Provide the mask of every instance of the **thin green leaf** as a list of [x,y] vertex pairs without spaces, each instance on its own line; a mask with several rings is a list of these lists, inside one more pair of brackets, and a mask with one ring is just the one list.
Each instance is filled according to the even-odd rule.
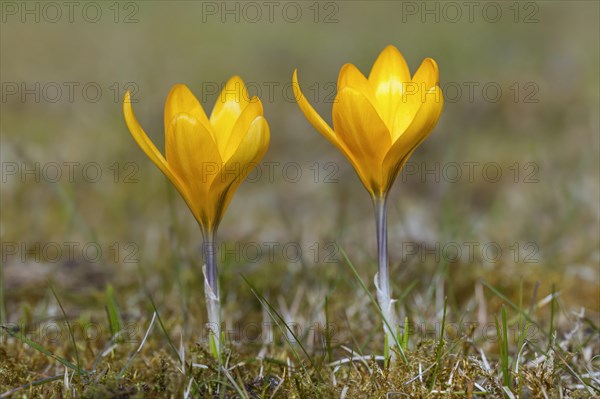
[[55,354],[34,341],[33,341],[23,334],[17,334],[9,328],[5,326],[0,326],[3,330],[7,332],[10,336],[19,340],[25,344],[36,350],[41,353],[57,361],[67,367],[84,375],[87,372],[84,370],[80,370],[78,366],[72,363],[66,359],[62,357]]
[[76,360],[77,366],[77,373],[81,375],[81,371],[80,367],[81,363],[73,331],[72,329],[66,313],[59,298],[51,284],[49,286],[60,308],[67,326],[68,331],[70,336],[75,353]]
[[435,383],[437,379],[437,374],[439,369],[442,356],[442,352],[444,344],[444,336],[445,326],[447,307],[447,297],[444,297],[444,304],[443,313],[440,336],[436,350],[436,363],[434,369],[432,373],[432,378],[430,386],[430,390],[433,390]]
[[112,285],[109,284],[106,289],[106,295],[107,301],[106,308],[109,325],[110,330],[113,337],[122,330],[122,320],[120,310],[117,303]]
[[256,297],[274,322],[275,322],[292,351],[297,360],[300,364],[304,372],[308,374],[307,370],[302,359],[299,355],[291,341],[289,339],[286,331],[291,335],[309,360],[316,371],[319,379],[321,379],[320,372],[313,360],[304,347],[292,329],[287,324],[285,320],[254,286],[245,276],[241,275],[242,278],[250,288],[252,292]]
[[[383,315],[383,313],[376,299],[371,294],[352,263],[349,259],[344,249],[338,243],[338,248],[339,248],[344,258],[351,269],[362,288],[368,296],[375,307],[379,315],[390,331],[394,331],[393,330]],[[395,343],[405,364],[408,364],[408,361],[397,337],[394,333],[393,335]],[[388,345],[385,346],[388,347]]]

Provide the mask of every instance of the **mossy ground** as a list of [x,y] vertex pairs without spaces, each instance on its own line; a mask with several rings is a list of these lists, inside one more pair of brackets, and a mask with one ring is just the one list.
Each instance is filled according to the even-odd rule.
[[[588,312],[580,301],[577,307],[566,294],[570,281],[561,281],[565,288],[538,285],[528,275],[522,275],[512,280],[489,274],[481,281],[473,269],[459,284],[445,279],[448,271],[431,264],[429,273],[406,272],[414,286],[403,298],[399,307],[409,323],[401,322],[401,336],[408,329],[408,337],[402,346],[407,363],[398,352],[394,364],[384,364],[381,357],[383,342],[377,311],[353,276],[351,269],[341,262],[323,268],[318,277],[302,269],[289,277],[283,265],[259,269],[246,277],[276,310],[270,319],[249,286],[233,268],[224,267],[225,312],[228,325],[228,344],[221,368],[210,353],[202,323],[204,317],[200,281],[193,266],[180,268],[178,274],[166,269],[155,270],[152,277],[142,271],[136,283],[116,279],[113,294],[99,288],[72,293],[59,289],[56,293],[70,320],[67,325],[52,290],[43,285],[31,286],[8,298],[9,310],[23,314],[17,323],[5,323],[1,347],[0,392],[17,391],[10,397],[161,398],[165,397],[286,398],[362,398],[445,397],[452,398],[503,397],[505,384],[517,398],[588,398],[598,394],[596,367],[600,339],[596,314]],[[500,350],[505,338],[498,339],[496,319],[502,328],[501,305],[507,314],[509,385],[505,381]],[[28,345],[19,337],[21,333],[82,371],[67,366]],[[442,289],[447,299],[444,335],[441,341],[442,309],[434,306],[437,289]],[[115,300],[122,332],[113,336],[107,310]],[[472,294],[448,296],[449,285]],[[74,304],[94,298],[94,311]],[[154,310],[154,301],[158,314],[143,344]],[[276,282],[290,280],[289,294]],[[443,281],[428,293],[428,281]],[[78,348],[75,352],[69,326]],[[281,327],[287,318],[290,330]],[[579,283],[579,290],[585,290],[587,285]],[[37,314],[54,314],[42,319]]]

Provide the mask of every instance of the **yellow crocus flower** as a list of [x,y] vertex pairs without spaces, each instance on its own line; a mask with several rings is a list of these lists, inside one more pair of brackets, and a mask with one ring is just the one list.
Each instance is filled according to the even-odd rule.
[[204,240],[206,263],[203,268],[206,302],[213,354],[220,360],[222,347],[221,322],[221,310],[216,259],[215,236],[219,223],[237,188],[267,151],[270,139],[269,125],[263,115],[262,103],[257,97],[249,98],[244,82],[235,75],[226,83],[209,118],[197,99],[185,85],[179,84],[174,86],[167,97],[164,113],[165,145],[165,157],[159,151],[146,134],[133,113],[129,91],[125,95],[123,109],[126,123],[133,137],[142,150],[173,184],[184,199],[200,226]]
[[125,96],[123,110],[128,128],[138,145],[178,190],[204,231],[215,231],[235,191],[255,165],[261,160],[268,148],[270,136],[268,123],[264,117],[262,104],[258,97],[249,98],[244,82],[235,75],[226,84],[219,97],[209,119],[198,100],[184,84],[174,85],[167,98],[164,113],[165,145],[166,157],[162,155],[144,131],[133,113],[129,92]]
[[375,62],[367,79],[353,64],[345,64],[338,75],[337,92],[332,111],[333,129],[326,123],[310,104],[300,90],[296,69],[293,75],[293,84],[295,97],[303,113],[314,127],[343,153],[354,168],[366,189],[374,196],[382,197],[388,192],[402,167],[419,144],[426,138],[438,121],[443,107],[443,98],[438,82],[438,66],[432,58],[426,58],[412,77],[405,60],[397,48],[389,44],[381,53]]

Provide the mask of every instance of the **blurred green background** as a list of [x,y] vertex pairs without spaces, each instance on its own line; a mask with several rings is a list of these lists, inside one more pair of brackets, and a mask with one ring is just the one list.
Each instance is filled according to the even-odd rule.
[[[298,68],[301,88],[328,122],[339,68],[350,61],[366,74],[382,48],[391,43],[400,49],[413,73],[425,57],[433,57],[440,66],[440,82],[446,98],[443,114],[431,136],[413,155],[410,168],[397,181],[390,196],[390,256],[396,293],[416,277],[426,289],[442,262],[435,258],[455,242],[463,252],[448,262],[446,290],[454,290],[457,298],[473,296],[473,282],[481,276],[514,291],[522,278],[529,288],[538,280],[545,295],[555,283],[568,307],[585,306],[588,316],[598,321],[599,307],[599,2],[583,1],[493,2],[436,2],[356,1],[326,2],[78,2],[71,11],[61,3],[3,2],[1,33],[1,231],[6,321],[19,319],[24,303],[33,308],[46,294],[47,279],[80,299],[78,311],[98,307],[93,298],[109,282],[118,287],[136,285],[140,273],[159,296],[160,279],[171,279],[173,257],[180,257],[190,265],[187,277],[199,272],[201,235],[183,201],[133,141],[123,121],[120,101],[126,89],[134,89],[135,114],[159,149],[164,150],[162,115],[165,97],[174,83],[186,83],[210,113],[220,86],[234,74],[242,76],[252,93],[261,96],[273,138],[259,177],[241,186],[220,226],[220,242],[243,248],[221,262],[225,276],[250,275],[272,289],[292,290],[301,278],[318,287],[320,273],[350,273],[339,263],[328,263],[328,255],[341,259],[339,250],[324,247],[337,242],[367,277],[375,271],[375,239],[370,198],[341,154],[313,129],[292,99],[290,83],[294,68]],[[293,261],[278,248],[272,261],[266,254],[267,242],[296,243],[303,251],[302,261]],[[263,249],[262,257],[251,262],[254,252],[242,253],[253,242]],[[501,247],[501,257],[481,253],[489,242]],[[203,298],[199,284],[190,293],[200,313]],[[98,243],[102,256],[81,253],[88,243]],[[67,258],[67,242],[78,243],[73,260]],[[284,265],[285,273],[270,275],[274,263]],[[468,257],[468,243],[475,243],[474,258]],[[56,261],[55,247],[47,243],[56,243],[63,251]]]

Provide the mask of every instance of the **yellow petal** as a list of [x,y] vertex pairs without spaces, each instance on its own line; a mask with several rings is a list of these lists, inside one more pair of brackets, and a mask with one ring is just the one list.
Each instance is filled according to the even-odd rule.
[[144,152],[150,159],[172,183],[176,188],[196,217],[193,207],[193,203],[188,189],[180,177],[173,170],[159,151],[148,137],[134,115],[131,105],[130,97],[130,93],[126,92],[124,100],[123,109],[126,123],[130,132],[137,143]]
[[321,117],[310,104],[302,92],[299,85],[297,77],[297,68],[293,74],[293,80],[292,80],[294,96],[300,108],[305,116],[315,129],[325,137],[333,144],[337,147],[339,146],[335,132],[331,128]]
[[379,55],[374,64],[370,72],[368,80],[376,87],[391,80],[403,82],[407,82],[411,80],[410,71],[404,58],[398,49],[392,45],[388,45]]
[[424,101],[424,94],[418,90],[417,85],[412,85],[408,84],[407,91],[402,98],[395,113],[391,131],[392,142],[396,142],[406,130],[410,124],[411,124]]
[[418,146],[424,141],[435,126],[440,117],[443,106],[443,97],[440,89],[437,85],[427,94],[425,100],[420,107],[411,123],[399,138],[393,145],[385,157],[383,164],[384,173],[388,178],[384,188],[388,190],[403,166]]
[[[180,113],[186,113],[191,115],[203,125],[206,130],[211,131],[210,124],[202,106],[186,85],[182,84],[175,84],[169,93],[165,104],[164,115],[164,123],[165,133],[169,130],[169,126],[174,116]],[[165,142],[168,140],[165,136]]]
[[258,116],[252,121],[250,125],[238,146],[234,151],[231,157],[224,165],[218,178],[214,180],[210,188],[212,195],[216,196],[215,200],[218,204],[217,224],[228,206],[237,188],[260,161],[265,154],[269,146],[270,138],[270,131],[268,123],[264,117]]
[[385,123],[391,131],[393,125],[396,111],[401,101],[404,88],[404,84],[411,81],[410,72],[403,56],[396,47],[389,45],[379,55],[372,68],[368,79],[375,91],[375,96],[379,105],[378,109]]
[[348,151],[344,143],[340,141],[332,128],[327,124],[310,104],[307,99],[303,94],[300,88],[297,77],[297,68],[293,74],[293,90],[295,98],[300,108],[307,119],[317,131],[321,134],[345,155],[349,160],[353,157]]
[[[246,87],[241,78],[237,76],[233,76],[228,81],[219,96],[210,117],[210,123],[215,134],[216,142],[227,141],[235,123],[245,107],[249,104],[250,100]],[[221,149],[221,144],[218,145]]]
[[[404,132],[412,122],[421,106],[425,102],[427,98],[442,92],[431,92],[438,85],[439,79],[439,73],[437,64],[432,58],[426,58],[418,69],[414,76],[412,81],[406,85],[402,100],[396,112],[392,129],[392,140],[395,142]],[[436,101],[439,99],[430,99]]]
[[173,117],[168,128],[166,147],[167,160],[170,166],[184,182],[189,187],[195,187],[209,186],[212,181],[221,167],[222,163],[217,147],[211,135],[202,125],[198,120],[191,115],[186,113],[179,113]]
[[161,171],[168,178],[176,185],[182,185],[178,178],[171,169],[163,156],[149,138],[137,120],[132,109],[129,90],[125,95],[123,105],[123,110],[126,123],[131,134],[139,146],[150,159]]
[[166,144],[167,159],[171,167],[178,175],[187,189],[189,199],[186,201],[200,224],[209,229],[213,229],[217,212],[215,203],[210,201],[209,190],[212,181],[219,176],[222,164],[217,147],[211,135],[202,125],[199,121],[189,114],[181,113],[174,116],[168,128],[167,136],[169,140]]
[[236,121],[229,137],[222,137],[218,143],[221,156],[224,162],[227,162],[238,148],[240,144],[246,135],[253,121],[259,116],[263,116],[263,107],[261,102],[257,97],[253,97],[250,102],[242,112]]
[[352,64],[349,63],[344,65],[341,69],[338,77],[337,90],[339,92],[346,87],[350,87],[364,94],[377,110],[377,100],[375,96],[374,87],[360,71]]
[[420,88],[427,90],[432,88],[439,84],[439,71],[437,63],[431,58],[425,58],[418,69],[415,73],[411,81],[418,84],[422,86]]
[[351,160],[366,188],[373,193],[377,192],[381,187],[382,177],[380,172],[383,159],[391,146],[390,132],[371,103],[364,94],[350,87],[346,87],[339,92],[333,106],[333,118],[334,128],[340,141],[344,143],[351,156]]
[[229,160],[227,161],[226,165],[237,164],[241,165],[241,175],[245,178],[252,169],[248,169],[246,166],[258,163],[265,154],[269,146],[270,140],[270,129],[266,119],[262,116],[257,116],[251,123],[243,138]]

